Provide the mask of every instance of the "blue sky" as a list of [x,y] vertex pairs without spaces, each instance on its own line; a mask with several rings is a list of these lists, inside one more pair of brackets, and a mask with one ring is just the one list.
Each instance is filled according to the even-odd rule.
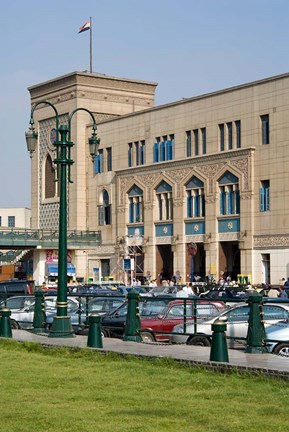
[[0,207],[31,207],[30,191],[31,177],[29,156],[26,150],[24,134],[28,127],[30,108],[28,87],[74,71],[89,70],[89,31],[78,35],[78,30],[91,16],[93,21],[93,71],[115,76],[147,80],[159,83],[156,94],[157,105],[284,73],[289,71],[289,0],[48,0],[0,0],[0,49],[2,59],[0,73],[0,109],[1,137],[0,180],[1,184]]

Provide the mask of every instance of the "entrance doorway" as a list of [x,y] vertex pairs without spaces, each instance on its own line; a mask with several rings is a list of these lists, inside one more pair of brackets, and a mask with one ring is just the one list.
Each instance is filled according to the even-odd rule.
[[110,272],[110,260],[108,259],[101,259],[101,270],[102,280],[109,280]]
[[270,254],[263,254],[261,255],[262,259],[262,268],[263,280],[262,282],[266,284],[270,284]]
[[224,272],[224,277],[230,275],[231,279],[237,281],[237,275],[241,273],[240,256],[240,252],[238,242],[219,242],[219,273]]
[[157,276],[157,281],[160,285],[161,284],[163,280],[168,280],[170,281],[173,275],[173,253],[171,249],[171,245],[158,245],[156,249],[156,269],[158,277]]
[[[205,281],[206,271],[206,253],[204,249],[204,245],[202,243],[198,243],[197,246],[197,251],[195,256],[190,255],[187,250],[186,255],[186,275],[190,276],[186,279],[188,280],[192,279],[191,278],[192,269],[193,267],[193,273],[195,277],[200,278]],[[188,250],[188,246],[187,244],[187,248]]]

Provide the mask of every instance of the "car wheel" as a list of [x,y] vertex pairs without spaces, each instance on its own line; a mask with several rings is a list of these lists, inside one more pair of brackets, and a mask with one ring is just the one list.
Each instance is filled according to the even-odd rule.
[[11,328],[15,330],[20,329],[20,327],[18,323],[14,320],[10,320],[11,326]]
[[150,343],[155,342],[155,339],[153,334],[149,332],[141,332],[140,337],[141,335],[141,339],[143,342]]
[[281,356],[289,357],[289,343],[282,343],[278,345],[273,349],[274,354],[277,354]]
[[193,336],[193,337],[189,339],[188,338],[187,345],[193,345],[197,346],[210,347],[211,345],[211,344],[208,338],[204,336]]

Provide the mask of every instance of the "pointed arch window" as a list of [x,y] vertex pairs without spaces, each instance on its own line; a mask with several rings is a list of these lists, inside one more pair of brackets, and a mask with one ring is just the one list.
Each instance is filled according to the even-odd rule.
[[158,219],[161,221],[168,220],[172,220],[173,218],[173,205],[172,192],[172,188],[169,184],[164,181],[162,181],[156,189],[155,192],[156,192],[156,196],[158,207]]
[[231,173],[227,171],[219,180],[219,190],[220,212],[221,215],[231,215],[240,213],[240,205],[239,184],[239,180],[236,176]]
[[204,187],[204,183],[196,177],[194,175],[186,185],[187,209],[187,218],[194,218],[205,217],[205,206]]
[[129,209],[129,223],[136,223],[143,222],[143,191],[136,185],[134,185],[130,190],[128,193]]
[[56,170],[53,166],[52,157],[48,154],[45,161],[44,172],[44,198],[46,199],[53,198],[58,195],[57,194],[58,186],[58,182],[54,181],[56,180]]
[[99,225],[103,226],[106,225],[111,225],[111,207],[110,200],[108,192],[104,190],[101,195],[101,203],[99,207]]

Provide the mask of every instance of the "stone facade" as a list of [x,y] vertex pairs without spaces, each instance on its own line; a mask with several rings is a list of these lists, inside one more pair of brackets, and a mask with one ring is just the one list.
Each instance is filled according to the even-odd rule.
[[[123,277],[123,258],[132,257],[136,263],[135,274],[141,278],[149,270],[155,279],[165,267],[168,278],[178,270],[186,281],[194,272],[203,277],[211,274],[216,280],[223,271],[236,278],[241,274],[249,275],[252,283],[279,283],[280,278],[289,276],[289,235],[288,194],[289,158],[287,154],[289,103],[289,74],[278,76],[153,108],[155,84],[84,73],[74,73],[30,88],[32,103],[45,98],[55,104],[63,118],[78,107],[88,108],[96,115],[101,143],[99,148],[101,156],[99,168],[92,166],[88,153],[87,139],[90,134],[89,119],[85,113],[77,112],[72,131],[72,141],[76,143],[72,151],[73,166],[70,174],[74,182],[68,186],[69,227],[84,230],[100,230],[102,234],[102,246],[92,251],[75,251],[74,258],[78,273],[88,275],[94,267],[103,267],[116,278]],[[41,140],[37,157],[33,157],[32,220],[35,228],[54,221],[49,212],[57,218],[57,198],[47,203],[42,193],[43,161],[49,151],[49,143],[47,138],[47,153]],[[50,128],[53,111],[42,105],[36,112],[36,120],[40,128]],[[196,256],[189,255],[188,246],[191,242],[197,246]],[[105,222],[100,220],[101,211],[110,213]],[[103,203],[106,195],[110,203]],[[127,244],[121,252],[120,244]],[[112,159],[108,165],[108,153]]]

